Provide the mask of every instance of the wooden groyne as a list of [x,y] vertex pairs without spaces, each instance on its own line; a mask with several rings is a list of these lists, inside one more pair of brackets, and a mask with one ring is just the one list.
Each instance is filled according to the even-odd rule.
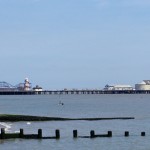
[[5,129],[3,128],[1,128],[1,132],[0,137],[2,139],[10,139],[15,138],[30,139],[59,139],[60,137],[60,132],[57,128],[57,130],[55,130],[55,135],[53,136],[49,136],[43,137],[42,134],[42,129],[38,129],[38,133],[36,134],[24,134],[24,130],[22,129],[21,128],[19,133],[5,133]]
[[102,90],[47,90],[43,91],[0,91],[0,95],[74,95],[72,94],[76,95],[91,94],[150,94],[150,90],[110,90],[106,91]]
[[100,118],[66,118],[56,117],[52,117],[36,116],[20,115],[13,115],[5,114],[1,114],[0,117],[0,121],[3,122],[10,122],[25,121],[73,121],[80,120],[91,121],[106,120],[121,120],[134,119],[134,117],[116,117]]
[[[23,128],[22,130],[21,128],[19,133],[6,133],[4,128],[1,128],[0,140],[1,139],[14,139],[18,138],[23,139],[60,139],[61,135],[60,137],[60,130],[58,129],[55,130],[55,135],[51,136],[43,136],[42,133],[42,129],[38,129],[38,133],[36,134],[25,134]],[[81,138],[102,138],[106,137],[109,138],[113,137],[112,131],[109,131],[105,134],[96,134],[94,130],[91,130],[89,135],[86,136],[78,135],[78,131],[77,130],[73,130],[73,137],[74,139]],[[125,131],[124,133],[124,137],[129,137],[129,131]],[[141,132],[140,136],[146,136],[146,133],[145,132]]]
[[[90,135],[88,136],[83,136],[79,135],[78,137],[78,131],[77,130],[73,130],[73,138],[95,138],[102,137],[100,138],[105,137],[110,137],[108,138],[113,137],[112,131],[108,131],[107,133],[103,134],[96,134],[94,130],[92,130],[90,131]],[[124,133],[124,137],[129,137],[129,131],[125,131]],[[146,136],[146,133],[145,132],[141,132],[140,136]]]

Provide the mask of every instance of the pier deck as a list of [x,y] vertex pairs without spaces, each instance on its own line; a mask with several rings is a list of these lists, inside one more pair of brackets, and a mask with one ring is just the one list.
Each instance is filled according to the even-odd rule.
[[0,95],[63,95],[61,94],[65,95],[78,94],[150,94],[150,90],[117,90],[119,91],[115,90],[114,91],[112,90],[105,91],[103,90],[49,90],[51,91],[46,90],[44,91],[0,91]]

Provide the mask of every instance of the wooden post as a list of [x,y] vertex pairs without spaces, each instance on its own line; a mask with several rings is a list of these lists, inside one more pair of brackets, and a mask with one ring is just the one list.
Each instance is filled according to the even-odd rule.
[[112,131],[108,131],[108,137],[112,137]]
[[141,132],[141,136],[145,136],[145,132]]
[[77,130],[73,130],[73,138],[77,138],[78,136]]
[[129,136],[129,131],[125,131],[125,132],[124,136],[127,137]]
[[22,138],[24,137],[24,133],[23,129],[20,129],[20,132],[19,137]]
[[1,139],[4,139],[5,137],[5,129],[3,128],[1,128]]
[[90,135],[91,138],[94,138],[95,134],[95,131],[93,130],[91,130]]
[[42,129],[38,129],[38,138],[41,139],[42,137]]
[[55,130],[56,139],[59,139],[60,137],[60,132],[57,128],[57,130]]

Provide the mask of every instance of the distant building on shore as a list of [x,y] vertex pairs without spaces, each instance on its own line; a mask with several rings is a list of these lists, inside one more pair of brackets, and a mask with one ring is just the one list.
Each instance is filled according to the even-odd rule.
[[135,90],[150,90],[150,80],[143,80],[141,83],[135,84]]

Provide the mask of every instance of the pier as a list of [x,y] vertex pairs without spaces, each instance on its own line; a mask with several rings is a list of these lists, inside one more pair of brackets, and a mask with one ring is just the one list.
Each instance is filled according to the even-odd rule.
[[105,90],[107,91],[101,90],[52,90],[48,91],[50,90],[38,91],[34,91],[30,90],[32,91],[0,91],[0,95],[83,95],[88,94],[86,95],[91,94],[150,94],[150,90],[107,90],[109,91]]

